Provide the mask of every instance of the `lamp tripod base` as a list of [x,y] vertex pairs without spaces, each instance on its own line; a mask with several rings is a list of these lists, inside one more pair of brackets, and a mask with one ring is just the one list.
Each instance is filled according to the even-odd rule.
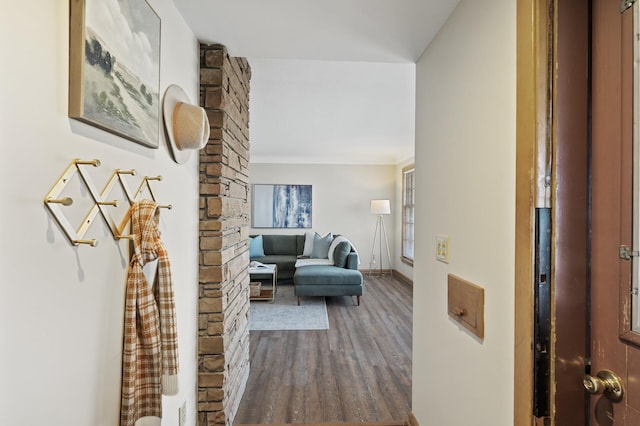
[[[374,272],[381,276],[385,275],[388,272],[391,277],[393,273],[389,248],[387,235],[382,214],[378,215],[372,246],[369,269],[369,277]],[[386,253],[389,267],[388,271],[383,270],[382,253],[382,240],[384,237],[384,245],[386,249]],[[378,241],[379,251],[379,266],[376,271],[373,267],[375,260],[376,239]]]

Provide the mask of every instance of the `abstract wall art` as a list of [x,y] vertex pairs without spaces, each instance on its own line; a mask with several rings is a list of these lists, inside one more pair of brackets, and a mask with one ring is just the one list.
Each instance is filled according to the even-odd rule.
[[256,228],[312,228],[312,185],[268,184],[254,184],[252,187],[252,226]]

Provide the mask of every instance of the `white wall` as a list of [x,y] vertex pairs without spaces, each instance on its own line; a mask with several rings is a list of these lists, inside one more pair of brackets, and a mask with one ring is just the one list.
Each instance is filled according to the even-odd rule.
[[[414,303],[413,408],[419,422],[426,425],[479,425],[504,426],[513,424],[514,270],[515,149],[516,2],[505,0],[463,0],[417,64],[416,162],[417,194],[416,257],[414,280]],[[447,315],[447,273],[456,274],[485,288],[485,339],[480,341],[458,326]],[[450,238],[450,264],[435,261],[435,234],[448,234]]]
[[[0,208],[0,268],[2,275],[0,289],[0,375],[3,385],[0,391],[0,425],[116,425],[119,420],[120,384],[124,284],[128,253],[126,241],[116,242],[99,216],[86,237],[99,239],[99,247],[71,246],[43,204],[45,196],[73,158],[100,159],[103,165],[90,171],[94,183],[100,190],[115,168],[135,168],[139,175],[162,175],[164,179],[153,186],[160,202],[173,204],[173,211],[162,210],[160,229],[172,263],[179,335],[180,391],[178,396],[164,398],[164,425],[178,425],[178,405],[187,400],[188,424],[195,424],[196,384],[198,193],[198,175],[196,155],[186,165],[177,165],[170,159],[163,135],[158,150],[150,149],[67,118],[69,5],[68,1],[27,0],[20,2],[5,2],[0,19],[1,86],[0,111],[0,141],[3,153],[0,157],[0,189],[4,200]],[[162,21],[161,92],[171,83],[179,83],[196,102],[198,93],[198,43],[170,0],[149,0]],[[89,197],[77,187],[76,204],[66,209],[79,208]],[[137,187],[137,179],[131,179],[131,186]]]
[[[395,167],[390,165],[333,165],[311,164],[275,164],[251,163],[250,168],[250,184],[313,184],[313,225],[312,230],[322,235],[328,232],[344,235],[352,241],[359,251],[361,263],[360,269],[368,271],[377,216],[373,215],[369,212],[371,199],[389,199],[394,207],[395,187]],[[384,218],[388,236],[392,262],[394,258],[393,236],[395,232],[395,218],[397,211],[392,210],[392,214]],[[251,234],[303,234],[307,229],[252,229]],[[378,241],[376,241],[376,260],[379,256]],[[383,268],[388,269],[388,263],[385,257]],[[379,267],[378,262],[373,267]]]

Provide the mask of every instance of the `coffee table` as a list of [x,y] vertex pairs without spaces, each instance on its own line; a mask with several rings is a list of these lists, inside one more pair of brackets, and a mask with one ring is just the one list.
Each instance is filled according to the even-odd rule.
[[251,301],[256,300],[266,300],[273,304],[275,299],[277,288],[277,264],[264,264],[264,266],[258,267],[250,267],[249,270],[250,281],[254,278],[258,279],[267,277],[271,279],[271,285],[265,289],[261,284],[260,296],[249,297]]

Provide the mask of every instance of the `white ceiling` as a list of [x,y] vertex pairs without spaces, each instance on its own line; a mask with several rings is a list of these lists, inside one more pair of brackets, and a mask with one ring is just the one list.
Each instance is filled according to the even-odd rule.
[[406,62],[415,63],[460,0],[173,0],[200,42],[224,44],[231,55],[250,58],[311,59],[343,61],[390,62]]
[[413,157],[415,134],[415,65],[333,61],[253,59],[251,63],[252,71],[250,102],[250,129],[251,161],[260,163],[329,164],[396,164]]
[[[388,114],[380,121],[380,93],[364,90],[363,98],[358,101],[344,98],[344,91],[333,90],[316,99],[305,97],[316,109],[326,105],[358,105],[358,116],[371,118],[372,125],[363,125],[363,121],[344,119],[343,123],[334,120],[331,126],[314,125],[313,139],[301,144],[300,129],[285,127],[293,123],[310,123],[313,117],[302,118],[301,114],[311,109],[298,101],[295,108],[279,108],[288,115],[277,122],[256,117],[262,107],[253,106],[254,100],[265,106],[279,102],[278,98],[254,98],[270,90],[253,90],[260,81],[282,80],[283,76],[255,74],[276,69],[271,59],[294,60],[287,63],[290,75],[297,74],[297,66],[309,74],[309,66],[303,60],[341,62],[336,69],[353,68],[337,86],[348,87],[354,83],[354,72],[370,76],[372,80],[388,77],[389,64],[398,64],[400,75],[404,76],[408,65],[416,62],[460,0],[173,0],[200,43],[220,43],[226,46],[230,55],[244,57],[257,65],[252,67],[251,151],[252,159],[264,158],[268,161],[299,162],[326,162],[318,157],[319,144],[324,152],[340,152],[342,163],[393,163],[408,152],[413,152],[413,128],[403,131],[403,136],[392,142],[396,152],[391,155],[388,136],[403,126],[413,127],[413,115],[408,125],[403,106],[401,112]],[[316,76],[308,74],[302,78],[320,86],[334,86],[340,74],[319,67]],[[413,95],[408,95],[410,99],[405,99],[413,109]],[[360,154],[369,153],[367,160]]]

